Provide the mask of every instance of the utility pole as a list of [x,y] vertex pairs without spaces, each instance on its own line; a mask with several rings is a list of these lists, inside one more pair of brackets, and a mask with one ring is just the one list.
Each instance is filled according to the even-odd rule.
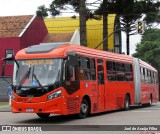
[[83,46],[87,46],[86,35],[86,9],[85,0],[80,0],[79,7],[79,16],[80,30],[80,44]]
[[[103,41],[108,35],[108,7],[107,0],[103,0]],[[108,51],[108,39],[106,39],[103,43],[103,49],[104,51]]]

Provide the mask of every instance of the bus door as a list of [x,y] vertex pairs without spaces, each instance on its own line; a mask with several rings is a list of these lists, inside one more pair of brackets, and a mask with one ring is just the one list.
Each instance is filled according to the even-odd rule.
[[105,108],[105,98],[104,93],[105,95],[105,90],[104,75],[104,69],[103,60],[98,59],[97,62],[98,62],[97,67],[97,71],[98,85],[98,109],[100,110],[104,110]]

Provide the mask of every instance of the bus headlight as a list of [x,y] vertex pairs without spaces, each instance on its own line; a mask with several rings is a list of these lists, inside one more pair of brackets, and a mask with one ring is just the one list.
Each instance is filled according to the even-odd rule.
[[61,96],[62,91],[60,90],[57,91],[53,93],[48,96],[48,100],[50,100]]

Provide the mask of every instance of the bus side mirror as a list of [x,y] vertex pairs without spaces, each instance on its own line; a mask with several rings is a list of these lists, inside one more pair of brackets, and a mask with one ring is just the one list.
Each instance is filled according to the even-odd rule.
[[4,61],[14,61],[14,57],[12,55],[11,57],[5,58],[2,59],[2,70],[1,74],[3,78],[5,75],[5,67],[6,63],[5,65]]

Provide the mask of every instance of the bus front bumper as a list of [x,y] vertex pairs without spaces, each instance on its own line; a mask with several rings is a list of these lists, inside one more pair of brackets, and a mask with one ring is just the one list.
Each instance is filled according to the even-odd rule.
[[16,102],[16,101],[12,99],[12,112],[15,113],[49,113],[60,114],[64,114],[62,108],[61,104],[62,104],[61,102],[61,98],[58,98],[44,102],[35,102],[33,103],[29,102],[31,103],[27,102]]

